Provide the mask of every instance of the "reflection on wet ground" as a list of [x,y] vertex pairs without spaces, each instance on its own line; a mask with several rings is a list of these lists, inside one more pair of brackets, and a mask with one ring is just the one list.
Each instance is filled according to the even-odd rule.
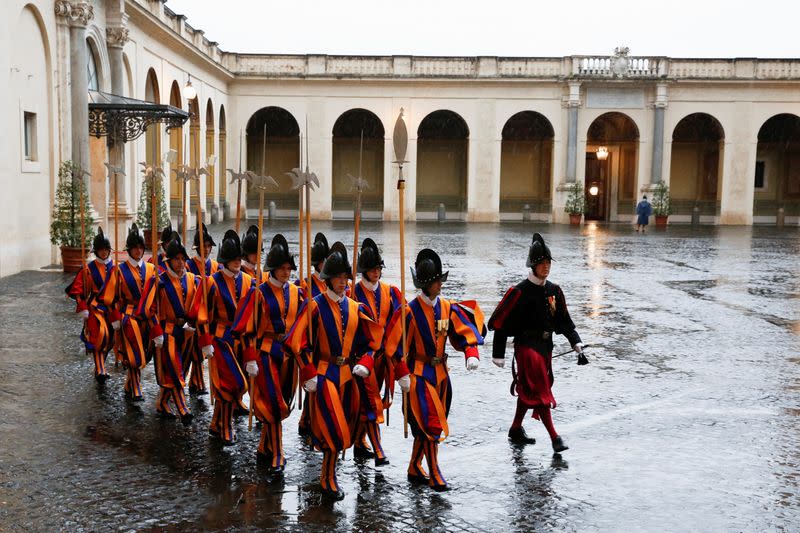
[[[571,447],[563,456],[552,457],[542,425],[530,419],[525,426],[541,442],[523,450],[510,447],[505,436],[515,402],[508,394],[509,370],[491,366],[491,334],[482,350],[482,368],[469,375],[455,358],[452,367],[455,399],[451,415],[451,435],[441,449],[442,468],[455,490],[441,495],[409,485],[404,477],[411,444],[402,437],[402,412],[395,406],[383,438],[392,463],[380,470],[347,454],[339,476],[348,497],[335,505],[321,500],[318,481],[320,456],[302,447],[296,435],[297,412],[285,424],[287,467],[285,480],[277,481],[255,466],[256,432],[247,432],[245,419],[239,423],[239,442],[232,448],[216,447],[206,438],[210,409],[207,397],[192,398],[196,420],[191,428],[156,418],[153,402],[157,391],[151,365],[144,373],[145,404],[127,404],[122,396],[123,372],[115,370],[105,391],[98,391],[91,377],[91,361],[82,352],[73,308],[62,296],[67,277],[49,272],[27,272],[0,281],[0,530],[50,531],[145,530],[323,530],[382,531],[413,530],[574,530],[578,531],[795,530],[800,520],[798,429],[800,322],[800,233],[795,229],[674,227],[641,235],[627,227],[446,224],[409,224],[408,257],[424,246],[438,249],[451,276],[444,293],[451,298],[477,298],[488,314],[507,288],[522,278],[530,233],[543,231],[555,257],[551,278],[563,286],[574,318],[585,341],[595,345],[589,352],[592,365],[578,367],[568,355],[555,361],[556,425]],[[397,225],[363,223],[361,236],[371,236],[382,246],[389,281],[398,281]],[[347,223],[318,223],[314,229],[351,244],[353,234]],[[282,221],[267,228],[267,238],[280,229],[296,248],[295,225]],[[211,227],[216,238],[226,228]]]

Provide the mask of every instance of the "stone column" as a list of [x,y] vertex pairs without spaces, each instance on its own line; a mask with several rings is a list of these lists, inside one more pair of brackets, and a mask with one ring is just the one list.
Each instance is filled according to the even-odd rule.
[[565,178],[567,182],[572,182],[576,181],[577,149],[578,111],[580,105],[580,82],[569,82],[569,98],[567,103],[568,111],[568,127],[567,150],[567,157]]
[[[88,86],[86,26],[94,18],[93,7],[89,2],[81,0],[56,0],[54,8],[56,17],[70,26],[70,92],[72,160],[88,170],[90,165],[88,135],[88,98],[87,94]],[[89,198],[91,196],[91,182],[89,176],[84,176]]]
[[665,111],[668,102],[667,97],[667,86],[663,82],[656,85],[656,96],[654,106],[654,122],[652,162],[650,183],[653,185],[663,180],[664,136],[664,121]]
[[[119,26],[107,27],[106,32],[107,46],[109,55],[111,86],[112,94],[123,96],[125,92],[124,81],[123,47],[128,40],[128,30],[123,19]],[[117,209],[120,220],[119,235],[125,235],[128,221],[134,216],[129,206],[127,195],[129,188],[125,185],[131,182],[136,176],[127,176],[118,175],[116,179],[116,189]],[[125,170],[125,143],[117,139],[108,138],[108,157],[110,166]],[[108,201],[109,218],[114,211],[114,191],[110,187],[110,195]],[[109,177],[112,188],[114,185],[113,177]]]

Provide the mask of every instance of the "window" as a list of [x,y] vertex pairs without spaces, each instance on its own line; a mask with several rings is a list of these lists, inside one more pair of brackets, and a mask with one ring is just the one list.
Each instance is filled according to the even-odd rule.
[[37,145],[36,122],[36,113],[24,112],[24,156],[26,161],[37,161]]
[[757,161],[755,169],[754,188],[757,190],[763,190],[767,188],[765,173],[765,161]]
[[99,87],[97,65],[94,50],[90,42],[87,41],[87,57],[88,89],[91,90],[98,91]]

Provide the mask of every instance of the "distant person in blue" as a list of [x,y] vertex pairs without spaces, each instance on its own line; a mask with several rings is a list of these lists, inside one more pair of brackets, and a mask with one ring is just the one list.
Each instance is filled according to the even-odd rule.
[[643,195],[642,200],[638,204],[636,208],[637,220],[636,227],[636,231],[644,233],[649,221],[649,217],[652,213],[652,206],[647,199],[647,195]]

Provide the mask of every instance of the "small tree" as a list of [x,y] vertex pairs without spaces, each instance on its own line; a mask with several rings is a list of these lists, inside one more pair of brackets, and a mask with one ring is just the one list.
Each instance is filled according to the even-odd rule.
[[657,216],[668,216],[671,212],[669,186],[663,181],[658,182],[653,190],[653,213]]
[[585,210],[585,193],[583,184],[579,182],[572,182],[567,185],[566,189],[568,193],[567,201],[564,210],[570,214],[583,214]]
[[66,161],[61,164],[58,173],[58,181],[53,209],[51,215],[50,240],[53,245],[77,248],[81,247],[81,195],[83,195],[84,241],[87,250],[91,249],[91,245],[94,235],[93,225],[94,221],[91,214],[92,209],[83,177],[83,169],[77,164],[70,161]]
[[[152,205],[151,197],[152,191],[152,179],[146,176],[144,180],[141,192],[137,218],[137,223],[140,228],[146,228],[151,229],[152,215],[151,207]],[[157,197],[157,230],[164,228],[169,222],[166,205],[163,180],[156,178],[158,184]]]

